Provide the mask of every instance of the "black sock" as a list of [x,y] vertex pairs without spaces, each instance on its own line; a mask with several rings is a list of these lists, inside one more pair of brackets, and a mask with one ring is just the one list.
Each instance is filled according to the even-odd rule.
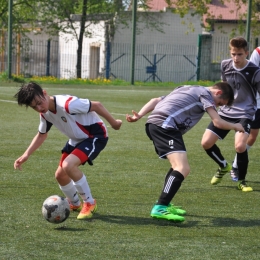
[[158,200],[157,205],[165,205],[165,206],[169,205],[169,204],[179,189],[181,185],[183,180],[184,180],[184,177],[180,172],[173,170],[172,171],[167,173],[168,178],[167,179],[165,182],[162,192]]
[[220,150],[216,144],[215,143],[212,147],[206,150],[205,150],[208,155],[222,168],[226,167],[226,162],[223,156],[222,155]]
[[238,168],[239,176],[238,180],[245,180],[245,179],[247,172],[248,164],[249,160],[248,157],[248,153],[247,149],[242,153],[237,153],[237,164]]

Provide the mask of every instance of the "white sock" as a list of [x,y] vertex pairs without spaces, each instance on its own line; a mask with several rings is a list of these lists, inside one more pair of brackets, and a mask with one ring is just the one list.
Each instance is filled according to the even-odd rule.
[[87,181],[86,177],[83,173],[83,177],[78,181],[74,182],[74,186],[75,186],[78,192],[78,193],[81,197],[84,202],[88,202],[92,204],[94,203],[94,200],[91,193],[90,188]]
[[67,198],[73,205],[78,206],[80,205],[80,202],[79,197],[77,193],[77,191],[74,185],[73,186],[73,181],[70,182],[70,183],[64,186],[59,185],[59,186],[61,190]]
[[[237,154],[234,159],[233,165],[232,166],[237,169],[238,168],[237,163]],[[249,150],[251,147],[252,146],[246,145],[247,151],[249,151]]]

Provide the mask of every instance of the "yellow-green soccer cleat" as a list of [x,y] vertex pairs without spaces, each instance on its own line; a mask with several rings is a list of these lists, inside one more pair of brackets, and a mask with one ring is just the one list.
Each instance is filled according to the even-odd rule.
[[184,217],[177,215],[171,213],[169,209],[169,206],[161,205],[154,205],[150,214],[152,218],[162,219],[177,222],[182,222],[186,219]]
[[222,178],[226,173],[230,172],[231,168],[232,170],[232,165],[228,163],[227,163],[226,167],[222,168],[219,167],[216,174],[215,174],[211,180],[211,184],[214,185],[215,185],[221,182]]
[[78,216],[77,215],[77,219],[82,220],[87,219],[92,217],[94,212],[97,210],[97,206],[96,201],[95,199],[93,204],[92,204],[88,202],[84,202],[81,210]]
[[238,189],[244,192],[249,192],[253,191],[252,187],[248,186],[245,180],[241,180],[243,181],[239,181],[238,185]]
[[175,206],[175,205],[170,203],[168,206],[168,212],[169,210],[172,214],[179,215],[181,216],[186,214],[186,211],[180,208],[180,206]]

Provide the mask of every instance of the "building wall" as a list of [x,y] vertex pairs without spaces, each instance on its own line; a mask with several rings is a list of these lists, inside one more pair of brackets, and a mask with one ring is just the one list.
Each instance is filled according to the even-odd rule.
[[[168,8],[165,12],[157,12],[149,13],[149,18],[143,13],[138,13],[135,55],[135,80],[140,81],[171,81],[178,82],[196,78],[196,62],[198,35],[202,33],[201,20],[199,16],[191,16],[190,14],[182,18],[177,14],[172,13]],[[128,26],[117,24],[117,29],[112,41],[111,56],[111,61],[115,61],[110,66],[111,75],[128,81],[130,80],[132,35],[132,24],[131,13],[129,13],[129,21]],[[154,28],[153,23],[161,27],[162,33]],[[147,19],[150,19],[150,27],[146,27]]]
[[[82,78],[89,78],[91,70],[92,75],[98,74],[91,69],[92,65],[96,66],[96,60],[98,60],[98,72],[100,73],[102,68],[105,61],[105,31],[104,22],[100,22],[99,24],[94,25],[92,24],[88,26],[87,30],[92,33],[92,37],[84,37],[83,43],[82,56]],[[59,70],[59,78],[75,78],[76,76],[77,53],[78,45],[77,41],[73,35],[68,34],[60,33],[59,38],[59,62],[58,66]],[[97,49],[99,49],[100,56],[97,55]],[[79,36],[79,27],[76,32]],[[75,22],[76,25],[79,25],[79,22]],[[94,53],[90,53],[92,49]]]

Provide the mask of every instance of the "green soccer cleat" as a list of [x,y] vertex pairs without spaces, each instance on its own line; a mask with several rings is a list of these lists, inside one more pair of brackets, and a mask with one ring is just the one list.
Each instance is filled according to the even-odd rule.
[[163,219],[171,221],[179,222],[183,222],[185,219],[184,217],[177,215],[171,213],[169,209],[169,206],[161,205],[155,205],[152,209],[151,214],[150,214],[152,218]]
[[[183,207],[181,206],[172,204],[174,203],[169,203],[168,207],[169,206],[172,206],[177,209],[181,209]],[[156,201],[156,205],[158,202],[159,201]]]
[[241,180],[243,181],[239,181],[238,185],[238,189],[244,192],[249,192],[253,191],[252,187],[248,186],[245,180]]
[[214,185],[215,185],[221,182],[222,178],[226,173],[230,172],[231,168],[232,170],[232,164],[231,166],[228,162],[226,166],[227,167],[221,168],[219,167],[216,174],[215,174],[211,180],[211,184]]
[[177,215],[181,215],[181,216],[186,214],[186,211],[180,208],[180,206],[175,206],[175,205],[170,203],[168,206],[168,210],[173,214]]

